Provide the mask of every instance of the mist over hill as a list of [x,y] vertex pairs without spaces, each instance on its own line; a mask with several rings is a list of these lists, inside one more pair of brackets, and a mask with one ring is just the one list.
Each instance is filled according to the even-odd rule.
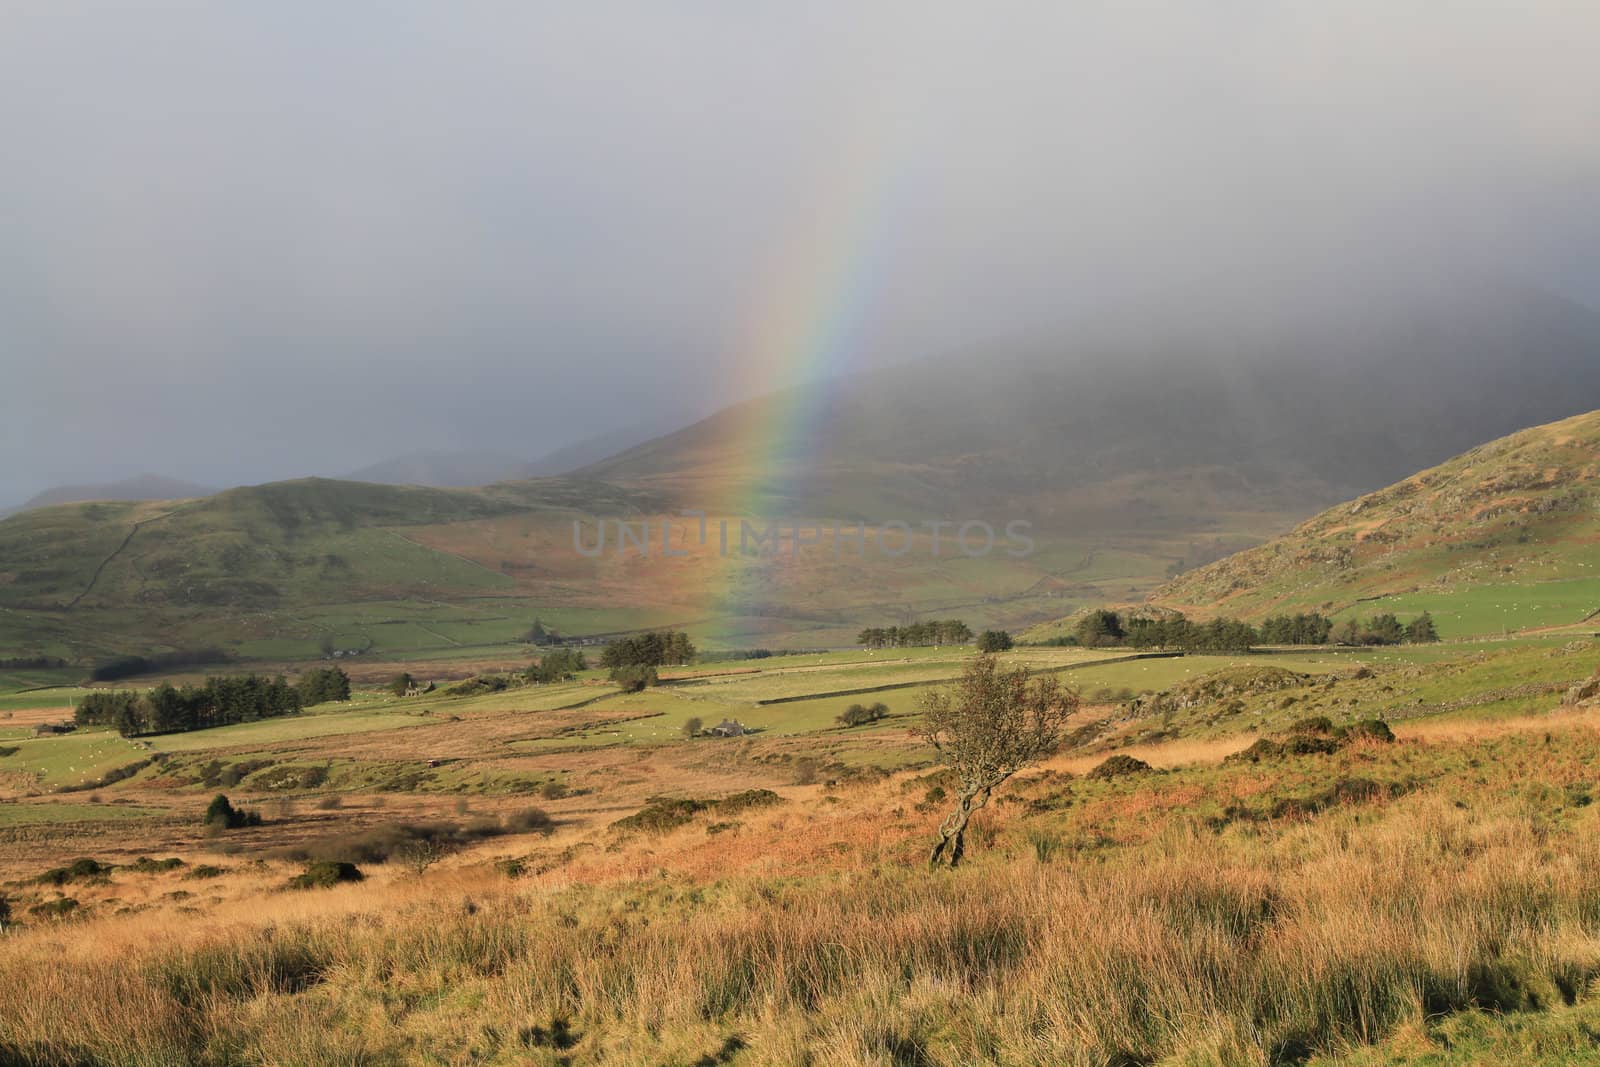
[[[1147,478],[1169,483],[1186,472],[1204,472],[1221,501],[1164,502],[1145,522],[1188,508],[1187,521],[1252,500],[1272,509],[1326,503],[1375,488],[1495,436],[1600,406],[1600,315],[1565,299],[1517,288],[1479,284],[1445,289],[1413,285],[1397,292],[1361,288],[1291,307],[1260,300],[1241,306],[1167,307],[1147,324],[1099,322],[1078,337],[992,346],[751,401],[582,470],[580,476],[672,488],[686,498],[734,486],[729,495],[781,510],[824,513],[861,511],[879,520],[907,507],[942,516],[957,508],[1014,507],[1059,518],[1073,503],[1059,495],[1119,484],[1128,504]],[[778,439],[776,448],[752,456],[750,446],[797,411],[804,433]]]
[[[1167,579],[1271,539],[1332,504],[1361,495],[1502,434],[1600,407],[1600,316],[1561,299],[1506,286],[1413,286],[1388,290],[1353,285],[1324,299],[1173,301],[1158,320],[1109,316],[1041,342],[1018,340],[834,379],[750,401],[556,479],[507,480],[484,488],[426,488],[316,479],[260,485],[185,504],[90,504],[39,509],[0,523],[2,626],[37,652],[187,646],[196,634],[227,635],[246,652],[307,651],[330,628],[351,646],[384,648],[384,641],[511,640],[539,617],[573,634],[672,622],[733,643],[824,645],[848,640],[860,625],[962,614],[980,625],[1025,628],[1095,603],[1139,601]],[[727,517],[922,525],[935,521],[1032,522],[1038,551],[1021,558],[967,559],[923,551],[908,559],[779,553],[730,561],[707,548],[688,561],[661,557],[660,530],[688,507]],[[608,517],[651,521],[657,553],[583,558],[572,525]],[[488,479],[495,471],[421,458],[393,476]],[[1234,592],[1201,584],[1169,595],[1198,612]]]

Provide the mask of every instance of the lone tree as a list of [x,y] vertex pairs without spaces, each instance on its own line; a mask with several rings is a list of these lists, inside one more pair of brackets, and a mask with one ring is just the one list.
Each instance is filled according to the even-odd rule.
[[1051,674],[1035,678],[1023,667],[1003,671],[991,655],[976,656],[952,690],[928,690],[920,700],[923,721],[916,735],[934,747],[959,781],[956,808],[940,826],[940,836],[929,857],[930,866],[937,866],[944,857],[953,869],[964,855],[964,834],[972,814],[987,804],[993,791],[1020,770],[1051,753],[1058,745],[1063,724],[1078,709],[1078,696]]

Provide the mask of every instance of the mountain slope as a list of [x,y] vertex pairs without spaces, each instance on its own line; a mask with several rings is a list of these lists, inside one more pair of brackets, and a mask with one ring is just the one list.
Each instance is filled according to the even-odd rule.
[[522,459],[501,453],[478,451],[446,451],[413,453],[371,465],[349,473],[341,480],[382,484],[419,486],[435,488],[462,488],[486,485],[501,481],[527,477],[528,464]]
[[1432,610],[1441,614],[1448,635],[1580,624],[1600,607],[1600,410],[1520,432],[1478,447],[1447,462],[1310,519],[1285,536],[1186,574],[1165,586],[1152,598],[1162,605],[1186,610],[1254,617],[1285,610],[1319,610],[1343,614],[1382,609]]
[[1600,316],[1570,302],[1513,288],[1469,286],[1442,291],[1414,288],[1344,305],[1291,312],[1266,306],[1171,318],[1158,330],[1126,329],[909,365],[751,401],[575,473],[672,492],[691,507],[719,497],[783,513],[909,518],[1010,509],[1084,530],[1178,528],[1202,530],[1242,508],[1293,514],[1371,490],[1495,436],[1600,406]]
[[[1245,314],[1173,315],[1161,328],[976,352],[878,371],[749,402],[563,477],[451,490],[312,480],[253,487],[181,504],[89,504],[46,509],[0,522],[0,650],[69,656],[226,642],[247,656],[313,655],[323,638],[345,647],[406,651],[511,641],[537,618],[568,633],[599,634],[650,625],[683,625],[710,645],[814,647],[848,642],[861,627],[960,616],[976,627],[1026,628],[1084,606],[1144,599],[1171,575],[1266,541],[1334,502],[1367,492],[1499,433],[1600,407],[1600,322],[1581,307],[1500,289],[1437,300],[1425,294],[1292,315],[1262,304]],[[747,556],[719,553],[716,519],[729,519],[736,547],[742,519],[802,518],[809,525],[903,522],[914,528],[905,554],[836,552],[825,546]],[[999,531],[1016,518],[1032,522],[1033,554],[966,557],[946,527],[941,555],[925,523],[978,520]],[[602,516],[649,519],[651,553],[619,552],[617,534],[599,557],[577,551],[572,524]],[[1182,584],[1170,598],[1204,610],[1231,596],[1240,612],[1289,601],[1289,593]],[[1392,594],[1392,582],[1312,592],[1314,601]],[[711,536],[700,541],[679,509],[705,510]],[[661,529],[676,523],[673,557],[661,551]],[[1440,516],[1442,538],[1468,516]],[[1489,627],[1481,611],[1461,625]]]
[[59,486],[36,494],[16,509],[21,511],[67,503],[120,500],[124,501],[167,500],[203,497],[216,493],[215,489],[187,481],[151,474],[145,474],[113,483]]

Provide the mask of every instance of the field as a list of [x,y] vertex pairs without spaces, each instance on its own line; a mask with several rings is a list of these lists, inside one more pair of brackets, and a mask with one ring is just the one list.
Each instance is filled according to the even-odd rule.
[[[1562,703],[1600,664],[1600,644],[1555,637],[1412,648],[1153,658],[1075,649],[1020,649],[1005,658],[1059,674],[1085,697],[1064,749],[1012,783],[979,815],[965,866],[930,874],[923,861],[951,783],[913,734],[919,694],[960,674],[970,648],[838,652],[715,662],[668,670],[660,687],[623,695],[594,670],[571,682],[470,696],[393,697],[380,687],[393,664],[363,663],[354,699],[281,719],[128,742],[102,729],[43,737],[0,720],[0,867],[13,921],[0,946],[0,1063],[977,1064],[1600,1063],[1600,781],[1600,708]],[[1397,737],[1305,751],[1258,746],[1322,715],[1335,725],[1383,718]],[[362,884],[300,891],[284,888],[314,858],[354,859]],[[422,678],[514,669],[520,662],[440,657],[405,664]],[[15,722],[56,721],[69,690],[13,694]],[[202,808],[220,791],[263,822],[222,832],[202,826]],[[689,718],[740,721],[744,737],[685,737]],[[887,704],[887,718],[844,729],[835,718],[855,701]],[[1140,759],[1113,777],[1096,770],[1116,755]]]

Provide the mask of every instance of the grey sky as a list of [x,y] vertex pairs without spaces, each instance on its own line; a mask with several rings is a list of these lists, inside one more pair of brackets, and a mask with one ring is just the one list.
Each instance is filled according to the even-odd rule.
[[[819,315],[846,294],[858,298],[863,330],[830,371],[1048,329],[1115,299],[1151,300],[1218,277],[1274,285],[1326,264],[1448,263],[1504,271],[1600,304],[1600,7],[1587,3],[1408,0],[895,4],[608,3],[142,4],[10,0],[0,11],[0,504],[56,482],[102,481],[148,470],[215,484],[344,471],[406,451],[460,447],[536,455],[662,406],[702,412],[812,363],[750,366],[769,301]],[[813,238],[824,247],[815,265],[794,250]]]

